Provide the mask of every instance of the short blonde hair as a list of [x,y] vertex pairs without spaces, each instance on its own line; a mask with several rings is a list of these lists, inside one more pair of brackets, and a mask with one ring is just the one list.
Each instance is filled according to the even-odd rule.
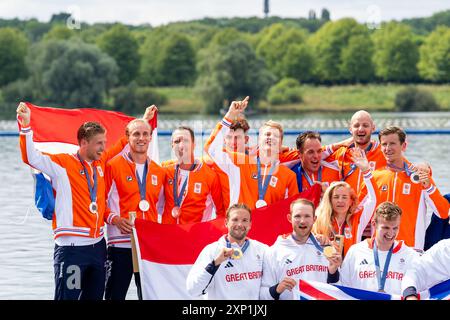
[[126,136],[128,137],[134,128],[136,126],[139,124],[143,124],[149,128],[150,134],[152,133],[152,127],[147,121],[143,119],[138,118],[130,121],[127,125],[125,131]]
[[272,120],[268,120],[270,121],[265,122],[261,127],[259,131],[260,135],[261,133],[261,132],[265,127],[269,127],[274,128],[279,130],[280,134],[280,140],[282,143],[283,139],[284,131],[282,126],[281,123]]

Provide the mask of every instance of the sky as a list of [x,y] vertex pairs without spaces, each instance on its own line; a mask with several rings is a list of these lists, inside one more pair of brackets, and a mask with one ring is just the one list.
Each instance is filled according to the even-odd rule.
[[[63,12],[71,13],[75,19],[92,24],[98,22],[119,22],[131,25],[149,24],[156,26],[178,21],[185,21],[209,17],[213,18],[224,17],[263,17],[263,0],[127,0],[29,0],[0,0],[0,18],[7,19],[17,18],[24,19],[34,18],[47,23],[53,14]],[[317,0],[270,0],[270,16],[291,17],[289,18],[307,17],[309,10],[314,9],[319,17],[322,8],[326,8],[330,11],[332,20],[348,17],[352,17],[362,23],[396,20],[407,18],[431,16],[435,12],[450,9],[450,1],[446,0]]]

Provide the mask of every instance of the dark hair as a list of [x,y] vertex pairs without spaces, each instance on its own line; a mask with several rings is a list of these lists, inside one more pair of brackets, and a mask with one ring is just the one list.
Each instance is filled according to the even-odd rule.
[[398,127],[394,126],[388,126],[380,131],[378,136],[381,143],[381,138],[382,136],[386,136],[392,134],[397,134],[399,138],[401,144],[403,144],[406,140],[406,134],[404,130]]
[[84,139],[89,142],[90,139],[94,136],[98,134],[103,134],[107,131],[106,130],[102,125],[96,122],[84,122],[79,128],[77,134],[77,139],[79,144],[82,142],[80,141]]
[[229,220],[229,216],[232,210],[239,209],[243,209],[249,212],[250,216],[250,222],[251,220],[251,210],[246,204],[242,203],[237,203],[232,205],[227,209],[226,214],[226,218],[227,222]]
[[296,140],[296,144],[297,148],[301,153],[303,150],[304,145],[307,139],[318,139],[321,143],[321,138],[320,133],[312,131],[305,131],[298,135],[298,136]]
[[374,216],[374,221],[377,222],[377,217],[382,217],[388,221],[391,221],[402,215],[402,210],[399,206],[392,202],[387,201],[382,203],[376,208],[376,210]]
[[235,130],[242,129],[244,132],[245,134],[250,128],[250,127],[247,121],[248,120],[241,118],[243,119],[238,119],[234,121],[233,122],[230,127],[230,130]]
[[181,130],[185,130],[189,132],[192,140],[192,143],[196,142],[195,141],[194,133],[193,129],[187,126],[181,126],[177,127],[174,131]]

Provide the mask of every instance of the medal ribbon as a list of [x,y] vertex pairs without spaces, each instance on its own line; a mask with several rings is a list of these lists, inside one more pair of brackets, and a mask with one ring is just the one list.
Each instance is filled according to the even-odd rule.
[[146,181],[148,170],[148,164],[147,160],[144,166],[143,177],[142,179],[141,179],[137,170],[136,171],[136,175],[139,188],[140,196],[141,200],[145,200],[146,198]]
[[414,172],[410,170],[406,162],[403,162],[403,168],[398,167],[392,164],[387,164],[387,167],[393,168],[401,171],[406,171],[404,172],[408,175],[406,176],[412,176],[410,175]]
[[[323,253],[323,249],[321,245],[320,245],[315,237],[312,233],[310,233],[309,238],[313,244],[316,248],[318,250]],[[293,235],[295,234],[291,234],[292,238],[297,241],[299,240]]]
[[88,172],[85,165],[84,164],[79,155],[79,153],[77,153],[77,156],[83,168],[87,182],[90,195],[91,203],[96,201],[97,189],[97,185],[98,187],[97,180],[96,169],[92,164],[93,178],[93,185],[91,188],[91,180]]
[[[300,175],[304,175],[309,185],[312,187],[314,183],[305,170],[304,171],[302,167],[300,167]],[[320,166],[318,172],[318,181],[321,182],[322,180],[322,166]]]
[[[241,248],[242,253],[244,254],[244,253],[247,249],[249,247],[250,243],[248,239],[246,239],[243,246]],[[227,248],[231,248],[231,244],[229,240],[226,238],[225,237],[226,243]]]
[[[341,165],[341,181],[345,181],[357,168],[357,167],[354,163],[350,164],[350,171],[346,174],[344,174],[344,162],[345,156],[349,148],[351,148],[355,146],[354,144],[351,144],[344,154],[342,158]],[[367,153],[372,147],[372,142],[370,142],[370,143],[366,149],[365,148],[365,153]]]
[[386,279],[392,253],[394,245],[393,243],[391,247],[392,248],[390,248],[384,265],[383,272],[384,273],[380,274],[380,264],[378,254],[378,250],[376,246],[376,242],[374,239],[373,244],[373,250],[374,258],[376,269],[376,271],[378,286],[379,291],[383,291],[385,286]]
[[[177,193],[178,185],[179,165],[177,164],[175,168],[174,178],[173,187],[173,192],[175,207],[181,207],[182,198],[187,185],[188,178],[186,178],[183,184],[179,194]],[[191,171],[195,168],[196,164],[194,163],[189,170],[190,171]]]
[[259,200],[263,200],[267,191],[268,186],[274,170],[276,165],[272,164],[268,174],[265,179],[263,183],[261,180],[262,180],[261,173],[261,166],[260,159],[261,158],[257,157],[257,161],[258,185],[258,198]]

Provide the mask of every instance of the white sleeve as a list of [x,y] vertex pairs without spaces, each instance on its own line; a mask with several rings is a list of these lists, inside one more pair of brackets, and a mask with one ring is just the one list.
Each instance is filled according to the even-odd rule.
[[367,194],[363,200],[360,206],[362,211],[359,221],[356,237],[356,243],[360,242],[364,231],[366,227],[370,222],[372,217],[375,210],[376,204],[377,203],[376,194],[373,185],[373,178],[372,173],[373,172],[369,171],[363,174],[364,182],[366,186],[367,190]]
[[158,200],[156,204],[157,214],[162,216],[164,210],[165,202],[164,185],[161,188],[158,198]]
[[228,120],[224,118],[220,123],[218,123],[215,129],[211,134],[205,146],[205,150],[221,170],[228,174],[230,173],[229,166],[235,166],[231,159],[229,155],[224,149],[224,140],[225,136],[229,133],[231,124]]
[[52,179],[56,178],[61,172],[62,166],[61,166],[53,161],[50,156],[42,153],[36,149],[34,144],[33,137],[33,133],[34,132],[30,131],[26,133],[19,133],[25,136],[26,144],[25,149],[26,147],[26,155],[29,165],[42,172],[49,176]]
[[428,250],[420,257],[416,259],[409,269],[408,268],[402,281],[402,292],[409,287],[414,287],[419,292],[426,290],[435,285],[450,278],[450,239],[446,239],[440,241]]
[[353,286],[352,281],[352,274],[355,270],[352,270],[354,262],[353,254],[354,250],[352,250],[352,246],[347,253],[343,261],[339,271],[340,273],[339,277],[339,281],[335,284],[339,284],[344,286],[351,287]]
[[188,274],[186,281],[186,288],[190,295],[197,297],[206,294],[207,290],[214,286],[214,274],[212,274],[206,270],[208,264],[212,263],[215,257],[214,256],[217,250],[217,244],[213,243],[205,247],[202,251],[194,264]]
[[265,251],[263,261],[263,273],[260,291],[260,300],[274,300],[270,293],[270,287],[278,283],[277,276],[275,268],[276,261],[274,253],[275,252],[271,247]]

